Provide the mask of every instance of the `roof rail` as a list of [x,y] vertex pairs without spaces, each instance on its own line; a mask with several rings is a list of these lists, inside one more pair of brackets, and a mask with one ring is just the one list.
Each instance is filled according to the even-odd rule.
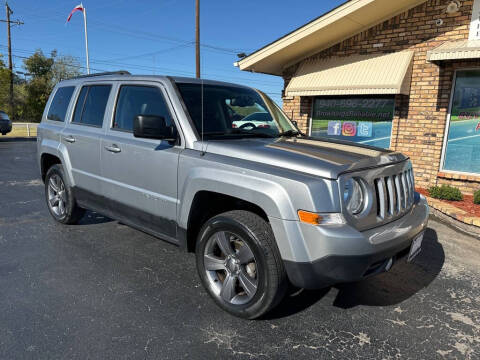
[[69,78],[71,79],[75,79],[84,78],[101,76],[112,75],[131,75],[131,73],[125,70],[118,70],[120,71],[105,72],[89,74],[85,75],[80,75],[75,77]]

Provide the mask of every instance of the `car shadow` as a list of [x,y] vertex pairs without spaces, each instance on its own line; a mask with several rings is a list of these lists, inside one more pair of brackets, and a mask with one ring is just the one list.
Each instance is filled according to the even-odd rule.
[[36,137],[9,137],[1,136],[0,134],[0,143],[13,142],[24,142],[26,141],[35,142],[37,141]]
[[76,225],[88,225],[101,224],[110,222],[114,221],[114,220],[107,217],[98,213],[93,211],[87,210],[85,214],[79,221]]
[[437,232],[429,227],[425,233],[421,252],[411,263],[401,260],[393,267],[391,271],[359,282],[340,284],[329,288],[318,290],[299,290],[289,293],[278,307],[267,315],[267,318],[272,319],[290,316],[305,310],[324,298],[333,288],[338,291],[333,301],[333,306],[338,308],[347,309],[362,305],[367,306],[389,306],[401,303],[426,287],[437,277],[443,266],[445,259],[445,254],[442,246],[438,241]]

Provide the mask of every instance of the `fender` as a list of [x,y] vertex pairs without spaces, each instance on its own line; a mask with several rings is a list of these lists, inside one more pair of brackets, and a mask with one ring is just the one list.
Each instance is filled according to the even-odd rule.
[[257,205],[270,217],[288,219],[296,219],[296,212],[287,192],[280,184],[264,179],[248,175],[245,171],[242,173],[219,169],[197,167],[190,170],[187,176],[184,180],[184,185],[181,191],[178,212],[178,223],[182,228],[187,228],[189,214],[192,203],[195,196],[199,191],[210,191],[238,198]]
[[72,171],[71,162],[69,157],[68,152],[64,144],[55,140],[51,139],[47,139],[43,138],[39,145],[39,165],[41,169],[41,155],[45,154],[49,154],[58,157],[64,167],[65,171],[65,175],[66,175],[71,186],[75,186],[75,184],[72,175]]

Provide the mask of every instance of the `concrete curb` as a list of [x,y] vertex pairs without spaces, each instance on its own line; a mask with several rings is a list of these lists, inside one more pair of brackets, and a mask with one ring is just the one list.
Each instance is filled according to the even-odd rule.
[[466,212],[454,206],[437,199],[434,199],[430,197],[426,197],[428,203],[430,207],[431,213],[433,216],[450,224],[456,228],[468,234],[472,234],[480,238],[480,218],[471,216]]

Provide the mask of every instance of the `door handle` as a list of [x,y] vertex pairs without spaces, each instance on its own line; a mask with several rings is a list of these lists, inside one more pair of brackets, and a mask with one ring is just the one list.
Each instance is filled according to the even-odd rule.
[[105,146],[105,149],[110,152],[114,153],[118,153],[122,151],[121,150],[116,144],[112,144],[111,146]]
[[66,141],[70,143],[74,143],[75,142],[75,138],[71,135],[67,136],[63,139]]

